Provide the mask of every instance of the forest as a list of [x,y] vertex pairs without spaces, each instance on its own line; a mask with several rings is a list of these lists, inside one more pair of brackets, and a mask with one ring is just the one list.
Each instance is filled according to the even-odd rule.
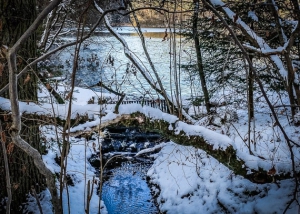
[[169,214],[228,213],[300,213],[300,128],[300,8],[298,0],[248,0],[244,1],[222,0],[47,0],[0,0],[0,177],[0,213],[79,213],[126,214],[138,212],[147,214],[165,213]]

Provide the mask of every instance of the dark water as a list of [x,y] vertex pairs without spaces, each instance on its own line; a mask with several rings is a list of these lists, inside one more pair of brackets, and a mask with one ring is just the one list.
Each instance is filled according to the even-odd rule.
[[121,166],[112,170],[112,174],[108,180],[104,183],[102,191],[102,198],[107,208],[109,214],[153,214],[159,213],[155,205],[151,195],[150,190],[147,184],[146,179],[146,173],[150,166],[149,164],[142,163],[138,163],[124,162]]
[[[106,130],[109,133],[102,143],[103,161],[105,162],[114,156],[122,154],[124,158],[115,158],[107,164],[104,173],[104,181],[102,189],[102,198],[107,208],[109,214],[155,214],[159,212],[155,204],[148,185],[146,181],[146,176],[147,172],[152,165],[154,160],[149,157],[149,154],[145,154],[140,157],[133,157],[137,152],[143,149],[152,147],[156,145],[160,142],[161,137],[158,133],[150,132],[143,132],[139,129],[134,127],[107,127]],[[90,161],[95,164],[97,162],[91,159]]]

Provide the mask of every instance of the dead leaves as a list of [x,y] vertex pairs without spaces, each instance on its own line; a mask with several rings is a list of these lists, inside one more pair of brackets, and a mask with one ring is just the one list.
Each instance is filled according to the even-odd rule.
[[7,154],[9,155],[13,152],[14,148],[14,144],[15,143],[11,142],[7,145]]
[[166,40],[168,36],[167,29],[165,30],[165,34],[162,41],[165,41]]
[[22,166],[21,170],[23,174],[25,173],[27,168],[25,167],[27,166],[23,165]]
[[215,18],[214,13],[211,18],[211,22],[214,23],[215,22]]
[[53,89],[52,88],[50,84],[48,83],[45,84],[46,87],[49,91]]
[[72,94],[72,92],[69,92],[65,98],[65,100],[69,100]]
[[17,190],[19,188],[20,184],[18,183],[13,183],[12,187],[13,187],[14,190]]
[[140,116],[139,117],[135,117],[135,119],[139,122],[137,123],[142,124],[144,122],[144,118]]
[[2,64],[0,61],[0,77],[2,77],[5,66],[5,64]]
[[6,58],[7,53],[8,51],[8,47],[4,45],[2,45],[2,47],[0,49],[0,58]]
[[233,17],[233,22],[236,23],[236,21],[237,21],[239,17],[238,18],[238,14],[235,14]]
[[276,174],[276,170],[274,166],[266,173],[269,175],[274,176]]
[[8,121],[10,116],[6,114],[5,115],[4,113],[3,118],[6,123]]
[[2,131],[1,134],[1,139],[3,143],[6,143],[6,135],[4,131]]
[[25,85],[26,84],[30,81],[31,77],[30,79],[30,74],[28,73],[26,78],[25,79],[23,84]]
[[[7,50],[8,48],[6,46],[2,45],[2,47],[0,49],[0,58],[6,59],[4,58],[6,58]],[[2,62],[0,62],[0,77],[4,76],[3,75],[4,70],[5,66],[6,65]],[[0,21],[1,23],[1,19]]]
[[19,57],[17,59],[17,66],[18,66],[22,65],[23,61],[23,59]]

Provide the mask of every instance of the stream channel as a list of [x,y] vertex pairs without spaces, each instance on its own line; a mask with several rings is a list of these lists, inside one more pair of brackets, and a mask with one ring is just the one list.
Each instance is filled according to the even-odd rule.
[[[134,157],[137,152],[143,149],[153,147],[161,142],[161,137],[158,133],[150,132],[145,133],[136,128],[119,127],[115,128],[109,127],[107,129],[109,133],[102,143],[103,162],[105,162],[115,156],[121,155],[123,157],[116,157],[110,161],[105,168],[103,177],[104,181],[102,191],[102,198],[107,208],[109,214],[130,214],[134,213],[145,214],[155,214],[160,213],[155,203],[155,201],[151,193],[149,184],[146,176],[148,169],[152,166],[153,160],[150,156],[151,152],[138,157]],[[93,155],[89,160],[94,167],[99,169],[100,163],[97,155]]]

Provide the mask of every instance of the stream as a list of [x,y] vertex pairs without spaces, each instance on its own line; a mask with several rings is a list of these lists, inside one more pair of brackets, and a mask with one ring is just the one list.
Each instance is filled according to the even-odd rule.
[[[153,161],[149,154],[138,157],[133,157],[137,152],[145,148],[150,148],[158,144],[161,139],[160,135],[156,133],[143,133],[135,128],[130,128],[120,127],[118,128],[111,128],[107,131],[111,134],[106,137],[102,143],[103,161],[105,162],[114,156],[116,158],[109,162],[109,163],[104,171],[104,181],[102,191],[102,199],[105,204],[109,214],[130,214],[138,212],[140,214],[157,214],[159,211],[152,196],[146,176],[147,172],[152,165]],[[96,156],[92,156],[90,161],[93,166],[97,168],[99,161]],[[122,158],[117,158],[116,155],[122,155]]]
[[120,167],[113,169],[110,178],[104,183],[102,191],[102,198],[107,208],[109,214],[129,214],[134,213],[138,211],[139,214],[154,214],[159,213],[153,199],[148,185],[146,181],[146,173],[150,166],[150,165],[139,163],[124,162]]

